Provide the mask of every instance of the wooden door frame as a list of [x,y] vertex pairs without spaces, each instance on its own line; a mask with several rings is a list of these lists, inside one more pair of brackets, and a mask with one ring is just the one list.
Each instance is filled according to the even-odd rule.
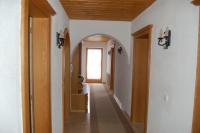
[[[200,121],[199,119],[200,115],[200,16],[199,19],[199,26],[198,41],[198,45],[197,60],[196,78],[195,93],[194,103],[193,116],[192,129],[192,133],[199,133],[200,129],[200,125],[199,127]],[[200,0],[194,0],[192,3],[197,6],[200,6]],[[200,15],[200,9],[199,11],[199,17]]]
[[[66,45],[62,46],[62,117],[63,115],[62,120],[62,124],[63,130],[62,128],[63,132],[64,133],[64,129],[65,117],[66,113],[65,115],[65,88],[66,90],[65,86],[66,82],[65,83],[66,73],[66,68],[65,70],[66,66],[66,46],[64,46]],[[65,41],[64,43],[66,43]]]
[[[148,43],[148,54],[149,52],[148,59],[148,63],[147,78],[147,89],[148,87],[147,92],[147,99],[146,104],[147,102],[146,108],[146,112],[145,121],[144,125],[145,133],[147,132],[147,126],[148,112],[149,96],[149,88],[150,72],[151,52],[151,45],[152,29],[153,25],[147,25],[147,26],[139,30],[132,34],[132,35],[134,39],[133,52],[133,59],[134,59],[135,55],[135,47],[136,39],[144,35],[148,35],[149,40]],[[133,92],[134,88],[133,84],[132,84],[132,99],[131,112],[131,121],[133,121],[133,96],[134,96]],[[132,82],[133,83],[134,80],[135,80],[134,75],[135,71],[134,67],[136,63],[135,60],[133,60],[132,76]]]
[[[64,46],[62,48],[62,112],[63,116],[62,121],[63,129],[63,133],[64,133],[64,128],[65,130],[64,126],[65,120],[67,120],[69,116],[70,109],[70,39],[69,32],[67,28],[65,28],[64,33]],[[67,88],[67,80],[68,82],[68,86],[69,88]],[[67,65],[67,59],[69,63]]]
[[115,55],[116,51],[115,53],[115,46],[116,48],[115,44],[113,48],[111,48],[112,53],[111,51],[111,75],[110,80],[111,78],[110,83],[110,89],[113,95],[114,93],[115,81],[114,83],[115,79]]
[[[102,83],[102,75],[103,71],[102,73],[103,68],[102,70],[103,64],[103,48],[86,48],[86,82],[89,83]],[[96,79],[88,79],[87,76],[87,70],[88,56],[88,50],[91,49],[97,49],[101,50],[101,79],[100,80]]]
[[[32,15],[36,15],[39,17],[43,16],[48,17],[55,15],[55,11],[51,7],[47,1],[29,0],[22,0],[21,3],[21,31],[20,40],[21,46],[20,44],[21,54],[21,85],[22,105],[22,123],[23,123],[22,127],[23,133],[29,133],[31,132],[31,128],[30,126],[31,122],[30,113],[30,106],[29,93],[30,89],[29,86],[30,82],[29,75],[29,16]],[[42,12],[41,14],[38,12],[43,11]],[[37,12],[39,9],[41,11]]]

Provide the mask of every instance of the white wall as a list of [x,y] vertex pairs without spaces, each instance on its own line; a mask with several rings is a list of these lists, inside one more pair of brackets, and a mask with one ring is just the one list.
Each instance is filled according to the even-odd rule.
[[115,94],[120,101],[123,105],[122,106],[125,111],[129,113],[131,104],[130,105],[131,97],[130,87],[131,81],[130,82],[131,72],[130,59],[131,55],[130,52],[131,40],[131,24],[130,22],[116,21],[104,21],[84,20],[70,20],[70,29],[71,49],[71,55],[73,55],[73,53],[76,47],[77,47],[81,40],[88,36],[95,34],[103,34],[110,35],[112,39],[117,39],[117,40],[122,46],[124,50],[123,56],[119,56],[121,57],[115,62],[117,63],[115,79]]
[[[150,85],[149,102],[148,125],[148,133],[190,133],[192,125],[193,105],[194,99],[195,79],[197,55],[198,33],[199,14],[198,7],[193,6],[188,0],[157,0],[149,9],[144,12],[132,22],[132,33],[140,29],[149,24],[153,24],[152,41],[152,49]],[[172,31],[172,41],[171,45],[169,49],[165,50],[161,47],[157,45],[157,40],[161,28],[165,29],[168,26]],[[169,97],[169,101],[165,102],[164,100],[165,95]]]
[[[114,86],[114,93],[115,99],[117,98],[118,103],[122,110],[129,114],[130,114],[131,107],[130,100],[131,102],[131,97],[132,93],[130,92],[131,88],[130,83],[131,85],[132,80],[130,79],[131,73],[131,64],[129,62],[128,56],[126,52],[124,47],[121,44],[115,43],[115,72],[114,79],[115,77]],[[121,47],[122,47],[122,52],[120,55],[118,52],[118,48]]]
[[[130,112],[130,108],[131,106],[129,104],[131,99],[130,86],[129,87],[131,80],[129,79],[130,77],[130,64],[128,58],[127,51],[126,53],[125,49],[122,44],[119,43],[114,40],[113,41],[109,41],[107,47],[107,51],[111,50],[112,47],[113,49],[113,43],[115,46],[115,71],[114,80],[115,78],[114,85],[114,97],[116,100],[118,104],[122,110],[128,113]],[[108,85],[110,81],[110,77],[111,71],[110,73],[111,67],[111,56],[109,55],[107,55],[107,79],[108,77],[107,81]],[[122,52],[120,55],[118,52],[118,48],[119,48],[122,47]]]
[[64,31],[64,28],[69,27],[69,21],[68,17],[65,12],[59,1],[60,0],[48,0],[49,2],[56,12],[56,15],[52,17],[52,24],[51,29],[52,27],[51,38],[51,81],[51,97],[52,107],[51,105],[52,111],[52,133],[62,133],[62,128],[63,130],[62,123],[62,80],[62,56],[62,50],[57,48],[56,43],[56,32],[60,32],[60,30]]
[[21,70],[20,63],[20,33],[21,13],[20,8],[21,4],[21,0],[10,1],[12,0],[1,0],[0,3],[0,38],[0,132],[3,133],[22,133],[22,108],[21,101],[20,68]]
[[87,63],[86,56],[86,49],[89,48],[102,48],[103,50],[102,69],[102,82],[106,82],[106,75],[107,59],[107,47],[106,43],[98,42],[87,42],[83,41],[82,44],[82,60],[81,64],[82,62],[81,67],[82,67],[81,70],[82,75],[86,80],[86,61]]
[[104,21],[86,20],[70,20],[70,30],[71,48],[71,55],[74,51],[74,50],[80,42],[81,40],[90,35],[97,34],[97,33],[102,34],[106,34],[111,36],[115,38],[124,45],[125,49],[126,49],[129,56],[130,58],[130,40],[131,36],[130,31],[131,24],[130,22],[116,21]]

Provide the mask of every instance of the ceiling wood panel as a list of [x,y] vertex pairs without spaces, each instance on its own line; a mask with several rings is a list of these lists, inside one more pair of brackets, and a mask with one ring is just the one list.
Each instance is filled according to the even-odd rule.
[[194,0],[191,2],[195,5],[200,5],[200,0]]
[[60,0],[65,10],[71,19],[98,20],[106,20],[125,21],[131,21],[152,4],[155,0]]

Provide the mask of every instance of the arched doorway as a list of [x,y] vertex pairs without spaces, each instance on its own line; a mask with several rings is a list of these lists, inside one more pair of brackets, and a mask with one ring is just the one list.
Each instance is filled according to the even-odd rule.
[[[71,75],[71,111],[69,123],[75,119],[77,120],[76,122],[79,123],[77,116],[80,119],[85,121],[86,126],[90,125],[93,132],[93,127],[95,127],[95,119],[96,115],[94,110],[96,110],[92,101],[96,101],[94,97],[94,92],[91,84],[87,86],[91,86],[91,98],[89,92],[83,91],[85,86],[83,85],[87,84],[87,49],[101,49],[102,57],[103,62],[101,68],[102,66],[101,82],[98,82],[98,85],[103,86],[103,89],[107,88],[111,94],[109,92],[109,96],[114,96],[115,99],[120,97],[119,93],[122,93],[119,91],[124,91],[124,85],[126,82],[122,81],[126,79],[121,79],[128,67],[123,67],[128,64],[128,57],[125,49],[121,43],[116,39],[111,36],[103,34],[93,34],[83,38],[76,46],[76,47],[73,51],[71,59],[71,70],[72,68]],[[67,130],[74,130],[69,125]],[[88,122],[88,116],[90,117],[89,119],[92,120],[92,123]],[[126,69],[121,71],[119,69]],[[105,98],[108,99],[110,98]],[[118,101],[120,100],[115,100]],[[91,107],[91,112],[90,110]]]
[[83,82],[90,82],[90,80],[87,80],[87,51],[90,49],[101,49],[102,51],[102,65],[101,67],[102,71],[101,76],[101,80],[96,80],[96,82],[104,83],[107,87],[107,88],[113,92],[114,92],[115,80],[115,69],[116,63],[115,58],[117,54],[121,54],[117,51],[122,51],[122,49],[125,54],[126,52],[124,47],[123,49],[123,46],[118,40],[113,37],[109,35],[103,34],[92,34],[82,39],[76,47],[72,54],[72,63],[71,61],[73,71],[72,72],[72,78],[71,83],[72,93],[76,93],[78,92],[78,88],[82,87],[80,84],[79,78],[81,75],[84,79]]

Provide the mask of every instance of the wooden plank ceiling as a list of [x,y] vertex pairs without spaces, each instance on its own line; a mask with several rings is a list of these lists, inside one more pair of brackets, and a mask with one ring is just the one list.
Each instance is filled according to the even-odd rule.
[[71,19],[91,20],[104,20],[123,21],[130,21],[134,19],[136,17],[143,11],[151,5],[155,0],[60,0],[65,10]]
[[200,5],[200,0],[194,0],[191,2],[195,5]]

